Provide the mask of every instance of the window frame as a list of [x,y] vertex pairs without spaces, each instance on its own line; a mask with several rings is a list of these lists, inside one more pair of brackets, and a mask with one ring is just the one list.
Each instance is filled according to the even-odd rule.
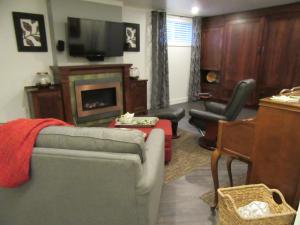
[[[178,16],[167,15],[167,34],[168,46],[173,47],[191,47],[192,45],[192,18],[188,17],[184,17]],[[174,40],[170,42],[169,38],[168,25],[168,21],[172,21],[182,23],[187,23],[191,25],[190,43],[185,42],[181,42]]]

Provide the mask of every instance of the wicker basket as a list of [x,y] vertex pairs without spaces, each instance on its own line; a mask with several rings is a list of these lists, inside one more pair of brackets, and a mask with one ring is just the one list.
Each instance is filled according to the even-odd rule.
[[[222,225],[289,225],[293,223],[296,211],[287,204],[281,192],[275,189],[270,189],[266,186],[262,184],[257,184],[253,185],[246,185],[234,187],[226,188],[222,188],[218,189],[219,199],[219,224]],[[249,219],[245,219],[240,216],[238,212],[238,208],[246,205],[250,203],[255,200],[265,202],[269,204],[269,207],[272,214],[269,216],[259,218]],[[281,199],[282,204],[277,204],[273,198],[274,191]]]

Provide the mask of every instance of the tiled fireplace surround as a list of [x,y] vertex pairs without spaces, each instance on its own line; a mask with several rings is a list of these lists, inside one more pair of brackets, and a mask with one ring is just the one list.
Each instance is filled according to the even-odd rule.
[[[130,91],[130,86],[129,69],[132,64],[103,64],[101,65],[67,66],[50,67],[54,73],[54,78],[56,83],[60,83],[62,88],[63,100],[66,121],[70,123],[78,125],[85,124],[100,124],[109,122],[111,118],[117,116],[125,111],[132,111],[132,99],[134,97]],[[96,97],[98,93],[99,97]]]

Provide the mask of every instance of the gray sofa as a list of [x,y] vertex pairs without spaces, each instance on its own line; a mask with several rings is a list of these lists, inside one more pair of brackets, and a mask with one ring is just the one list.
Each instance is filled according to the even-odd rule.
[[23,185],[14,189],[0,189],[0,225],[154,225],[157,221],[161,191],[163,183],[164,171],[164,135],[162,130],[154,129],[150,134],[146,142],[143,141],[143,133],[136,130],[128,130],[103,128],[48,127],[42,130],[38,137],[33,153],[31,163],[31,179]]

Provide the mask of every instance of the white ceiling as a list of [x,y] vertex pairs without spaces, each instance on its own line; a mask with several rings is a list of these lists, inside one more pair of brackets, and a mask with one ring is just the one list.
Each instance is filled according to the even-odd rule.
[[104,2],[108,5],[110,1],[113,4],[117,4],[119,3],[125,6],[129,6],[141,8],[145,8],[159,10],[166,10],[168,13],[173,14],[185,16],[193,16],[190,11],[193,6],[198,6],[200,9],[198,15],[203,16],[208,16],[217,15],[235,12],[248,10],[267,7],[292,3],[299,2],[299,0],[87,0],[85,1]]

